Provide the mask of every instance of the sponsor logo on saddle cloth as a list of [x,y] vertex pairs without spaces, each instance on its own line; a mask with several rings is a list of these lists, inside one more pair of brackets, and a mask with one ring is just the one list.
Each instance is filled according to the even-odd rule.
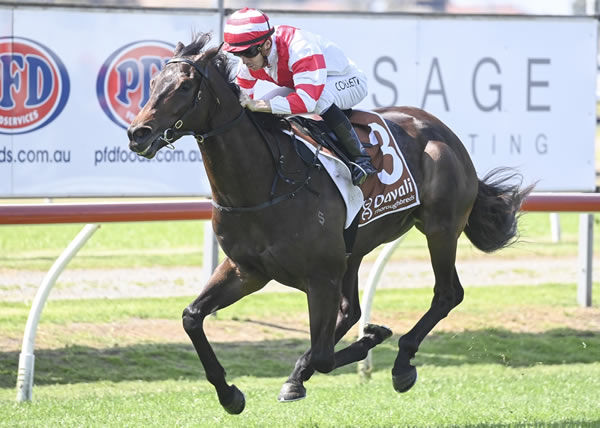
[[362,208],[360,215],[359,228],[384,216],[413,207],[420,204],[417,186],[396,141],[383,118],[377,113],[368,111],[354,110],[350,120],[354,125],[359,125],[356,130],[361,141],[370,143],[370,147],[364,146],[370,156],[374,167],[380,171],[377,175],[377,179],[370,177],[361,187],[364,197]]

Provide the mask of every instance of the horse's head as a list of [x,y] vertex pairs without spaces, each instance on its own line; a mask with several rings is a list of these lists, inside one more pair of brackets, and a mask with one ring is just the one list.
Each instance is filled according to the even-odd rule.
[[201,52],[210,38],[209,34],[201,34],[188,46],[178,43],[174,55],[151,81],[149,100],[134,119],[128,130],[129,148],[140,155],[152,159],[158,151],[184,135],[196,135],[197,128],[206,126],[206,121],[216,104],[220,103],[208,75],[209,69],[219,71],[229,84],[230,67],[224,54],[216,48]]

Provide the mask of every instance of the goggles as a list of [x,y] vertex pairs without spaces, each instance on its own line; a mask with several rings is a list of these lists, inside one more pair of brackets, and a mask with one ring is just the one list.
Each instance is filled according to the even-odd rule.
[[259,53],[260,55],[260,49],[264,43],[263,44],[250,46],[249,48],[243,51],[239,52],[234,52],[233,54],[238,57],[242,57],[251,58],[256,57]]

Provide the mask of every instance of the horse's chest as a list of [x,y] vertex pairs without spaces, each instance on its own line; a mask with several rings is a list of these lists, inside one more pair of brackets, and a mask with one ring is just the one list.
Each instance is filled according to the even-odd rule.
[[276,232],[275,228],[267,230],[255,227],[228,229],[222,233],[217,233],[218,241],[226,255],[237,264],[251,270],[259,272],[263,275],[289,285],[291,278],[304,276],[306,269],[305,263],[296,256],[306,245],[305,240],[301,233],[289,230],[286,234]]
[[269,248],[273,246],[274,239],[270,232],[261,229],[254,226],[242,227],[236,226],[223,229],[217,232],[217,238],[221,247],[228,257],[235,261],[242,260],[248,262],[252,260],[258,261],[268,259],[270,256]]

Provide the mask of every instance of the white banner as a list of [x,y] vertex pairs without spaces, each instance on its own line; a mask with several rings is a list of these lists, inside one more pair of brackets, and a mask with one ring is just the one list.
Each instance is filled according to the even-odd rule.
[[[560,191],[593,191],[595,184],[594,152],[597,22],[590,18],[454,17],[450,18],[398,15],[310,14],[280,12],[269,14],[273,24],[289,24],[317,32],[339,44],[368,75],[370,92],[359,108],[395,105],[414,105],[435,114],[461,138],[481,175],[496,166],[516,167],[524,173],[527,182],[538,182],[537,190]],[[0,197],[119,196],[177,196],[210,194],[199,151],[191,136],[177,142],[175,151],[164,149],[150,162],[129,152],[126,126],[147,98],[149,79],[162,65],[178,40],[188,44],[193,30],[214,32],[217,44],[220,18],[217,12],[178,13],[20,8],[15,10],[0,8]]]

